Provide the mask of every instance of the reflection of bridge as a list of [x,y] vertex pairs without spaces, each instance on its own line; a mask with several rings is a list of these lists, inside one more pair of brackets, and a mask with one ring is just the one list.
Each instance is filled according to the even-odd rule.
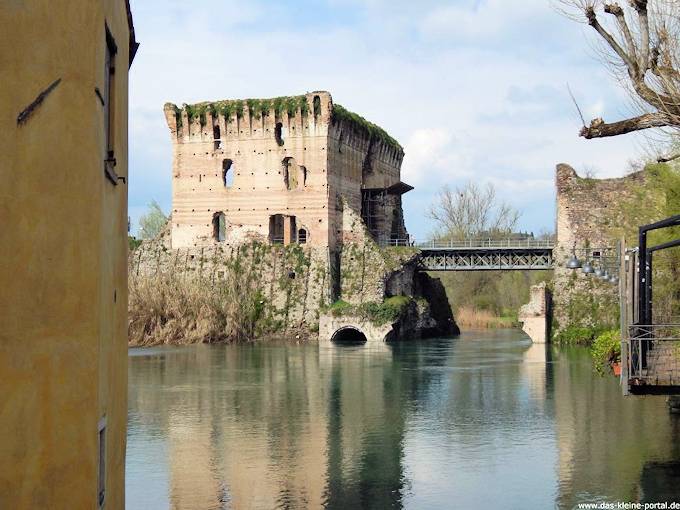
[[420,249],[422,253],[421,265],[424,270],[433,271],[529,270],[548,270],[553,269],[553,252],[554,242],[550,240],[537,240],[533,238],[511,238],[502,240],[482,239],[473,239],[461,241],[445,240],[435,240],[426,242],[404,241],[393,241],[387,244],[404,246],[408,245]]

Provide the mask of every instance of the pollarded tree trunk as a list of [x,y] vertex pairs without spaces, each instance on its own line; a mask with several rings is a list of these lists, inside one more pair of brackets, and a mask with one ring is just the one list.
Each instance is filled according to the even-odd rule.
[[599,117],[581,129],[580,136],[590,139],[614,136],[652,128],[680,128],[680,75],[678,71],[680,60],[680,2],[676,0],[629,0],[624,7],[615,2],[604,2],[600,0],[557,0],[563,4],[567,4],[584,15],[587,22],[598,34],[604,43],[606,50],[606,59],[629,87],[633,95],[644,111],[641,115],[620,121],[608,123]]

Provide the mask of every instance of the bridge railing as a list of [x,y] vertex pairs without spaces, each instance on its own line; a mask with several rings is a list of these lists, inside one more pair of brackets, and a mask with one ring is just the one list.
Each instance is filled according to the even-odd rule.
[[554,247],[554,241],[550,239],[520,238],[499,239],[479,238],[462,240],[444,239],[440,239],[421,241],[411,238],[403,239],[387,239],[381,240],[379,244],[383,246],[409,246],[424,249],[490,249],[513,248],[524,248],[549,249]]

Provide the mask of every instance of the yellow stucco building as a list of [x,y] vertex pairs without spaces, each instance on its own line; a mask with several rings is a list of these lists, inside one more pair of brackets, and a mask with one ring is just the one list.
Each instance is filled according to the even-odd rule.
[[127,402],[127,168],[128,70],[137,48],[129,5],[126,0],[4,0],[0,8],[0,509],[123,509]]

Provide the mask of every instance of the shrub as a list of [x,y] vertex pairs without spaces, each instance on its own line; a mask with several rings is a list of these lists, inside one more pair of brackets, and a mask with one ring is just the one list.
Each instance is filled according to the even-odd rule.
[[369,320],[375,325],[379,326],[385,324],[398,320],[411,302],[412,298],[405,296],[394,296],[387,299],[381,303],[371,302],[364,303],[359,306],[359,315]]
[[346,302],[342,300],[337,300],[327,308],[330,314],[335,317],[339,317],[344,315],[350,312],[353,308],[351,304]]
[[562,345],[591,345],[596,337],[603,332],[603,328],[595,326],[586,326],[570,325],[555,335],[554,339],[555,343]]
[[597,373],[604,375],[613,362],[620,362],[621,356],[621,347],[619,331],[613,329],[602,332],[594,341],[590,350],[594,363],[594,367]]
[[355,306],[342,300],[338,300],[327,308],[327,312],[336,317],[351,315],[355,315],[361,319],[368,320],[377,326],[380,326],[398,320],[406,310],[410,303],[413,302],[413,298],[406,296],[395,296],[386,299],[382,303],[370,301]]

